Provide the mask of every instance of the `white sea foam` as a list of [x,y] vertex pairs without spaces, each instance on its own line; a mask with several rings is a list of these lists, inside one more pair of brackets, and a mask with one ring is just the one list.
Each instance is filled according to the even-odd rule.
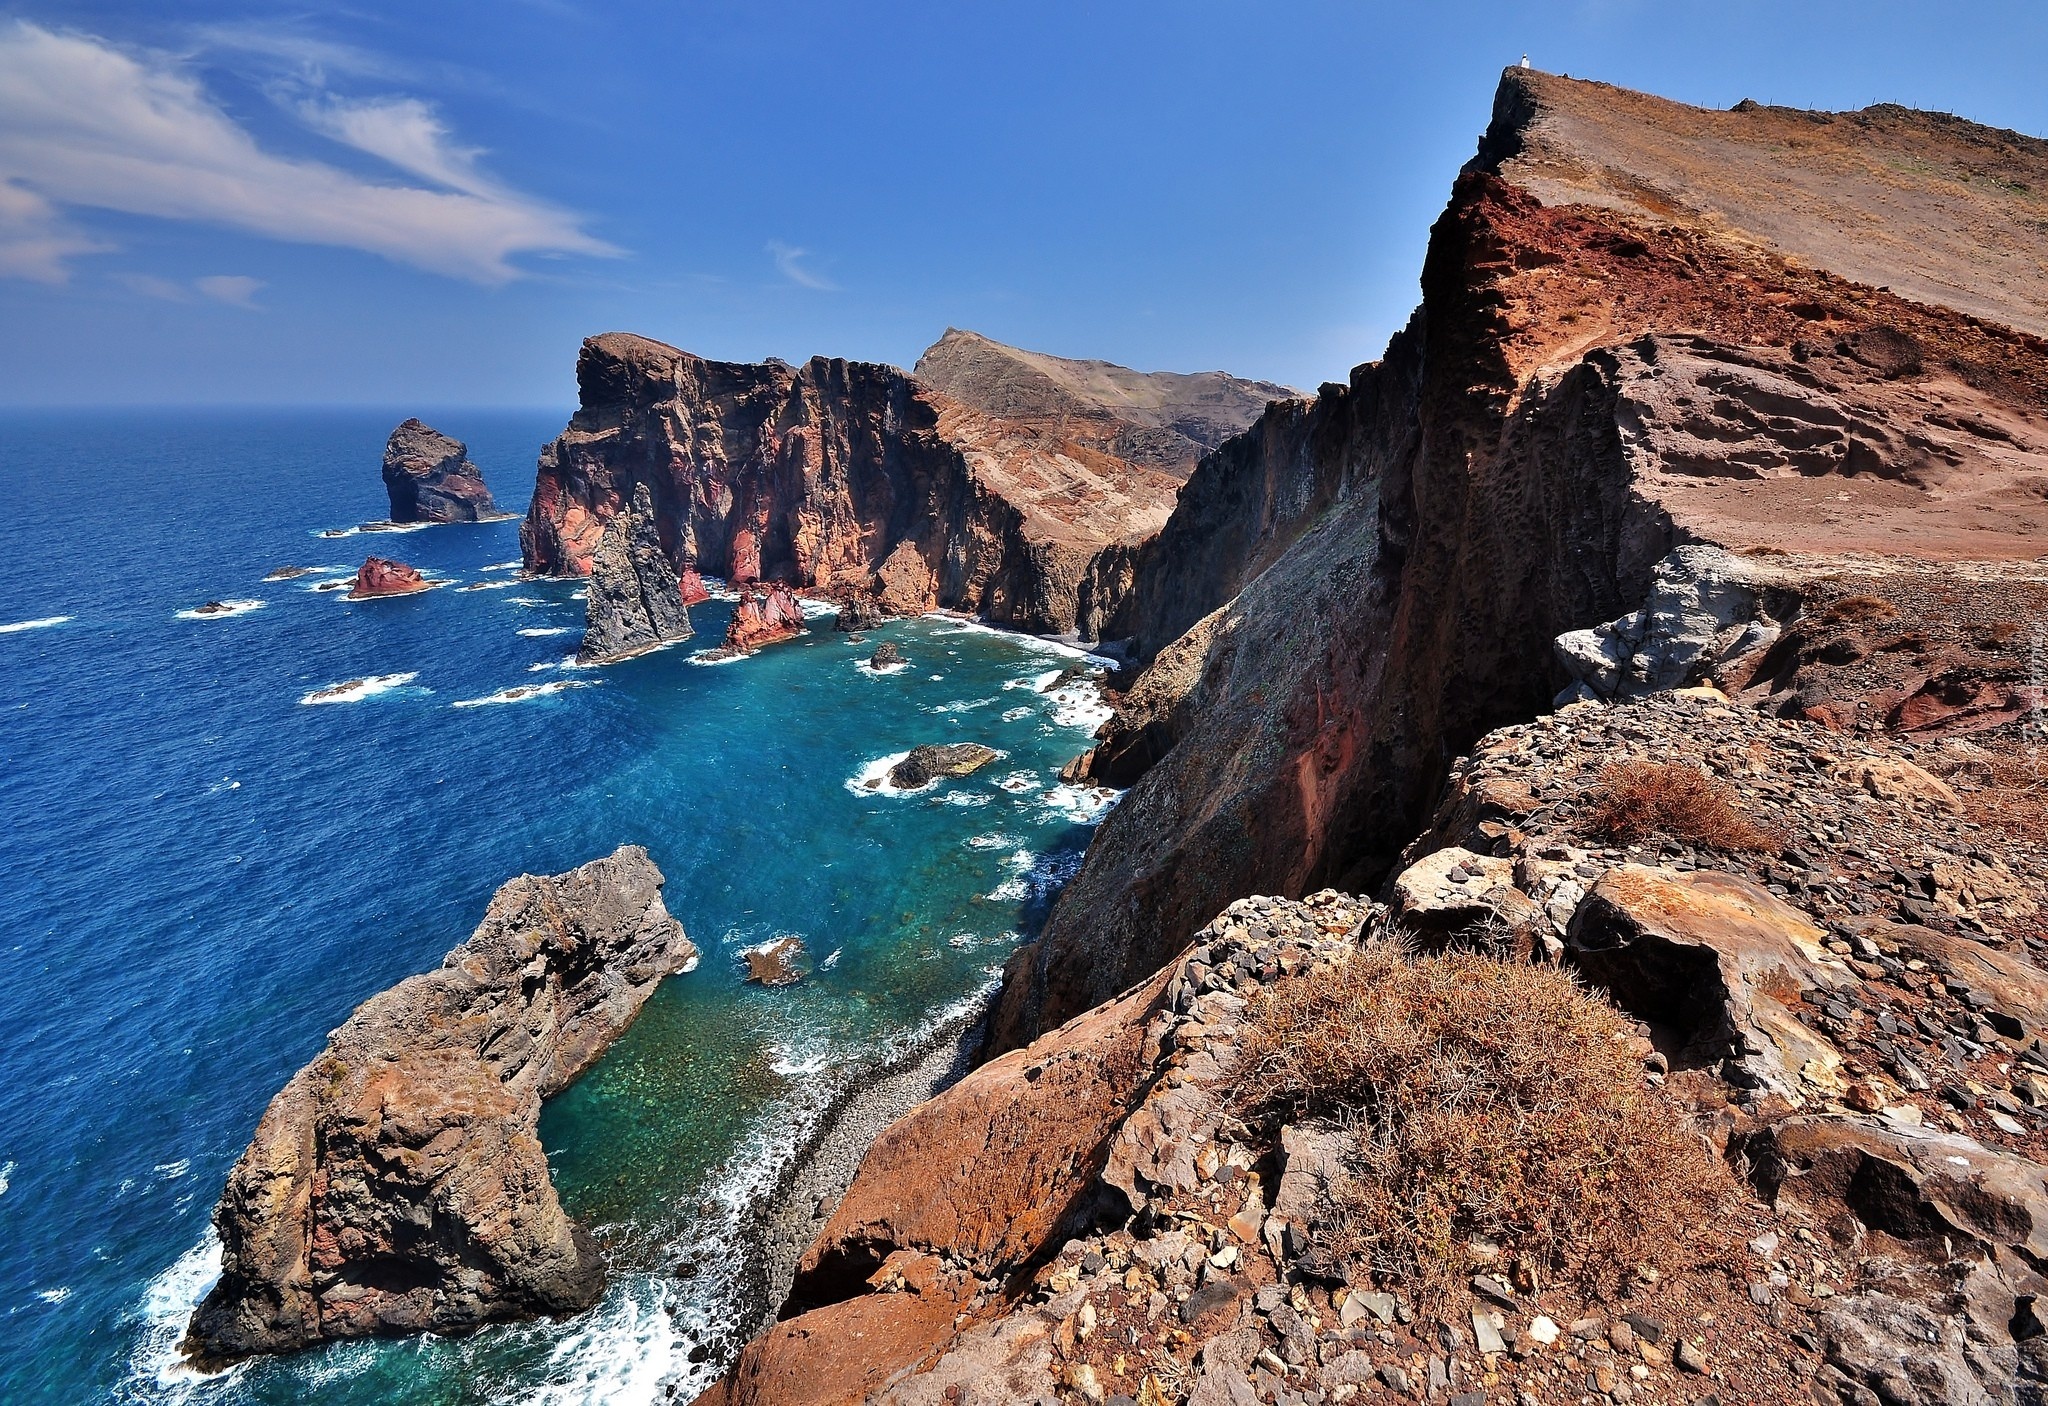
[[937,674],[929,675],[929,681],[936,682],[943,681],[945,675]]
[[[687,1358],[694,1341],[711,1327],[707,1313],[683,1300],[679,1285],[645,1275],[617,1276],[598,1306],[576,1320],[574,1330],[561,1338],[548,1355],[545,1382],[523,1398],[540,1406],[643,1406],[671,1400],[687,1400],[713,1381],[706,1364],[691,1364]],[[549,1330],[534,1326],[519,1331],[537,1335]]]
[[518,571],[522,569],[523,563],[518,560],[514,560],[482,566],[479,570],[485,572],[495,572]]
[[0,624],[0,634],[14,633],[53,627],[70,621],[75,617],[68,615],[60,615],[4,624]]
[[507,599],[509,603],[523,607],[542,607],[551,603],[544,599],[525,597],[511,597]]
[[904,796],[928,792],[940,783],[936,776],[919,787],[901,788],[889,780],[889,772],[910,755],[907,750],[870,760],[843,783],[846,789],[858,796]]
[[377,521],[338,529],[322,529],[313,535],[326,539],[337,539],[363,535],[400,535],[419,531],[436,524],[428,522],[406,523],[397,523],[386,521]]
[[993,798],[986,792],[955,789],[942,797],[942,803],[961,807],[976,808],[988,805]]
[[937,635],[951,635],[977,633],[999,636],[1026,650],[1086,660],[1106,667],[1113,665],[1113,661],[1077,645],[1041,636],[995,626],[982,622],[940,612],[930,612],[924,618],[945,621],[950,628],[934,630]]
[[523,583],[516,581],[479,581],[464,585],[460,589],[464,591],[481,591],[505,589],[515,587]]
[[1087,825],[1097,823],[1120,798],[1120,792],[1100,787],[1080,787],[1062,783],[1045,790],[1039,804],[1050,818],[1065,819],[1075,823]]
[[303,695],[299,701],[303,705],[312,705],[356,702],[404,687],[418,677],[417,672],[402,672],[356,679],[318,689]]
[[187,620],[202,620],[226,618],[249,613],[264,607],[265,601],[253,599],[236,599],[208,603],[218,608],[197,607],[176,612],[175,618]]
[[46,1304],[54,1306],[62,1303],[71,1296],[72,1290],[67,1286],[59,1286],[53,1288],[34,1291],[34,1296]]
[[1030,675],[1011,678],[1003,683],[1002,687],[1006,690],[1028,689],[1035,693],[1043,693],[1063,676],[1064,670],[1050,670]]
[[155,1165],[152,1170],[160,1178],[167,1180],[175,1179],[186,1175],[190,1169],[190,1159],[182,1158],[171,1162]]
[[1056,725],[1078,729],[1093,734],[1114,715],[1114,709],[1108,705],[1095,681],[1089,678],[1080,678],[1054,689],[1048,696],[1056,703],[1051,718]]
[[[149,1281],[136,1312],[143,1326],[129,1360],[126,1378],[116,1396],[122,1400],[151,1399],[179,1404],[189,1399],[202,1382],[210,1380],[191,1367],[177,1349],[195,1309],[217,1280],[222,1268],[222,1245],[209,1224],[199,1243]],[[239,1365],[226,1371],[229,1377],[242,1371]]]
[[1028,705],[1010,708],[1000,715],[1002,721],[1012,723],[1030,718],[1036,711]]
[[344,579],[319,582],[305,588],[310,591],[318,593],[326,593],[349,590],[353,584],[353,576]]
[[994,697],[972,700],[957,700],[941,705],[932,705],[924,707],[922,711],[929,713],[942,715],[953,714],[963,714],[992,704],[997,701]]
[[561,636],[575,633],[574,627],[527,627],[515,631],[519,636],[533,638]]
[[562,667],[562,661],[541,661],[528,665],[528,672],[543,672],[555,670]]
[[723,646],[716,646],[694,652],[688,657],[687,662],[699,666],[714,667],[741,662],[751,657],[746,651],[734,649],[729,651]]
[[958,950],[967,950],[976,945],[979,940],[976,934],[964,931],[954,935],[947,940],[948,946]]
[[828,617],[836,617],[840,608],[837,602],[799,596],[797,602],[806,621]]
[[902,659],[878,666],[872,664],[868,658],[856,661],[855,668],[871,677],[884,677],[902,672],[910,666],[908,660]]
[[0,1196],[4,1196],[11,1185],[11,1177],[17,1166],[15,1162],[10,1160],[0,1166]]
[[1012,794],[1023,794],[1036,789],[1039,783],[1039,773],[1029,770],[1018,770],[995,780],[995,784],[1001,789]]
[[1023,878],[1012,878],[1003,882],[985,896],[992,902],[1021,902],[1030,896],[1030,886]]
[[557,680],[542,684],[517,685],[483,697],[452,702],[450,706],[460,708],[523,702],[558,694],[572,688],[596,686],[597,680]]
[[1019,843],[1016,837],[997,832],[991,832],[972,836],[963,842],[967,847],[977,850],[991,850],[1011,848]]
[[843,948],[836,948],[819,963],[818,970],[825,971],[833,969],[837,964],[843,952]]

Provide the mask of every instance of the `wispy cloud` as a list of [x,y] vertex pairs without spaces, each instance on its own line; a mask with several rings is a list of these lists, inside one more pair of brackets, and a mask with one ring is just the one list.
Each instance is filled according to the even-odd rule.
[[212,275],[195,279],[189,284],[154,275],[129,272],[114,275],[115,280],[138,295],[169,302],[187,304],[206,299],[253,311],[261,311],[253,296],[265,286],[262,280],[242,275]]
[[811,251],[779,241],[770,241],[766,247],[778,270],[793,283],[806,288],[822,291],[838,291],[838,285],[805,266],[802,260],[811,257]]
[[619,251],[586,232],[579,217],[513,190],[481,174],[477,150],[460,145],[430,107],[409,97],[355,103],[324,97],[301,104],[301,116],[325,135],[384,162],[425,184],[376,182],[330,163],[272,155],[221,109],[173,58],[129,53],[101,40],[18,21],[0,27],[0,274],[62,282],[68,258],[107,247],[62,217],[64,208],[93,208],[227,226],[286,241],[351,247],[444,275],[492,285],[520,276],[517,255],[613,255]]

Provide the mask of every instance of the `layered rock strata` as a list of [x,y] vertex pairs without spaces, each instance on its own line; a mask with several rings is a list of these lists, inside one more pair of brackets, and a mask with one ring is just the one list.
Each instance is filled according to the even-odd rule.
[[416,594],[430,589],[432,584],[415,567],[393,560],[372,556],[367,558],[354,577],[347,598],[357,600]]
[[[1242,893],[1378,883],[1425,813],[1445,759],[1492,727],[1542,712],[1557,696],[1626,697],[1712,675],[1754,705],[1853,728],[2006,725],[2035,705],[2027,614],[2040,596],[2048,522],[2048,343],[2024,328],[2048,286],[2048,234],[1984,179],[2048,180],[2048,145],[1888,107],[1859,114],[1713,113],[1527,71],[1509,71],[1480,151],[1432,232],[1419,310],[1381,358],[1306,403],[1286,402],[1200,463],[1117,609],[1135,633],[1138,674],[1079,775],[1133,788],[1106,820],[1039,940],[1012,959],[991,1025],[992,1051],[1019,1044],[1157,969],[1211,913]],[[1933,153],[1907,201],[1871,204],[1869,222],[1831,271],[1826,212],[1855,195],[1860,146]],[[1767,219],[1755,202],[1698,203],[1702,151],[1712,151],[1715,191],[1732,181],[1780,193]],[[1947,308],[1899,294],[1935,273],[1958,293]],[[1961,217],[1999,233],[1974,252],[1941,232]],[[2011,289],[2016,328],[1979,315]]]
[[1122,578],[1096,561],[1107,553],[1129,553],[1162,524],[1199,448],[1256,416],[1270,387],[1219,376],[1177,377],[1031,355],[957,332],[928,353],[931,371],[955,392],[947,395],[891,367],[816,358],[802,366],[717,363],[626,333],[587,340],[577,363],[581,408],[562,437],[545,450],[521,540],[526,567],[542,574],[585,573],[606,524],[644,484],[652,496],[660,538],[674,565],[746,582],[775,579],[831,597],[872,596],[891,615],[958,607],[1025,629],[1088,633],[1111,614]]
[[605,1280],[602,1260],[587,1231],[562,1212],[537,1132],[541,1103],[585,1072],[628,1025],[663,978],[694,966],[698,953],[661,902],[662,876],[641,848],[629,846],[557,877],[521,876],[498,890],[475,933],[433,972],[409,978],[362,1005],[270,1103],[213,1216],[224,1249],[221,1278],[194,1314],[184,1351],[205,1367],[341,1339],[420,1332],[462,1333],[492,1322],[579,1311],[595,1302]]
[[477,467],[468,459],[466,445],[410,417],[395,428],[387,441],[381,472],[390,503],[390,521],[398,523],[429,522],[436,523],[473,522],[501,516]]
[[608,663],[627,658],[694,635],[681,583],[659,543],[649,496],[644,485],[637,487],[631,507],[611,520],[593,556],[586,594],[586,628],[577,656],[580,663]]

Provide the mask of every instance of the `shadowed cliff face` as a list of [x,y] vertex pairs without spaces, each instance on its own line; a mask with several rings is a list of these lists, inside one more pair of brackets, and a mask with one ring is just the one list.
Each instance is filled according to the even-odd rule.
[[[1766,643],[1844,552],[1985,565],[1957,577],[1963,593],[2008,594],[2008,568],[2048,549],[2048,343],[1784,258],[1761,236],[1663,200],[1646,213],[1641,176],[1618,177],[1629,199],[1576,199],[1600,177],[1597,115],[1616,90],[1511,71],[1484,147],[1511,179],[1474,163],[1432,233],[1420,309],[1383,358],[1308,402],[1283,402],[1197,467],[1156,543],[1138,553],[1109,634],[1134,633],[1145,669],[1083,768],[1090,777],[1134,787],[1107,820],[1037,943],[1014,955],[991,1019],[991,1050],[1012,1048],[1152,973],[1220,906],[1244,895],[1376,884],[1424,815],[1446,760],[1487,730],[1541,713],[1569,678],[1552,658],[1558,634],[1637,616],[1661,559],[1684,542],[1799,558],[1776,578],[1778,618],[1750,621]],[[2026,704],[2012,631],[1944,681],[1895,668],[1886,696],[1955,697],[1993,719]],[[1713,147],[1739,181],[1828,181],[1765,136]],[[1821,649],[1807,649],[1800,669],[1756,701],[1782,710],[1827,697],[1836,721],[1856,716]],[[1540,186],[1558,205],[1515,183],[1545,135],[1571,131],[1581,187]],[[1624,94],[1674,149],[1728,117]],[[1945,269],[1991,299],[2003,264],[1957,259]],[[1924,122],[1878,115],[1895,140],[1909,142]],[[1904,241],[1858,243],[1857,268]]]
[[584,574],[606,524],[642,485],[651,495],[662,544],[676,566],[744,580],[771,579],[838,596],[871,594],[894,614],[958,607],[1025,630],[1094,634],[1119,601],[1129,573],[1118,568],[1162,524],[1199,448],[1248,423],[1263,406],[1266,386],[1222,376],[1171,377],[1023,353],[956,332],[926,356],[950,394],[942,394],[890,367],[817,358],[800,367],[715,363],[627,333],[587,340],[577,363],[582,407],[561,438],[545,450],[522,538],[527,568],[551,574]]

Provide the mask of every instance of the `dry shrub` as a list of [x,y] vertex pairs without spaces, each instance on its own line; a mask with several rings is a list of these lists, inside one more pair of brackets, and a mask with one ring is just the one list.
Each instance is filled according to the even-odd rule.
[[1883,598],[1866,594],[1839,597],[1818,611],[1818,619],[1825,624],[1856,624],[1895,619],[1899,614],[1897,608]]
[[1610,1293],[1640,1264],[1674,1271],[1692,1260],[1691,1231],[1710,1225],[1733,1183],[1725,1167],[1646,1083],[1641,1055],[1623,1016],[1556,970],[1459,953],[1413,959],[1375,948],[1332,972],[1277,981],[1257,998],[1246,1022],[1239,1107],[1254,1122],[1332,1120],[1355,1134],[1352,1174],[1310,1235],[1320,1258],[1406,1289],[1430,1307],[1439,1306],[1475,1267],[1466,1246],[1477,1239],[1499,1246],[1507,1272],[1526,1283],[1571,1282],[1590,1294]]
[[1739,813],[1733,791],[1691,765],[1632,760],[1612,764],[1603,769],[1595,801],[1581,824],[1589,834],[1613,844],[1634,844],[1658,834],[1686,844],[1726,852],[1771,850],[1778,847],[1778,838]]

